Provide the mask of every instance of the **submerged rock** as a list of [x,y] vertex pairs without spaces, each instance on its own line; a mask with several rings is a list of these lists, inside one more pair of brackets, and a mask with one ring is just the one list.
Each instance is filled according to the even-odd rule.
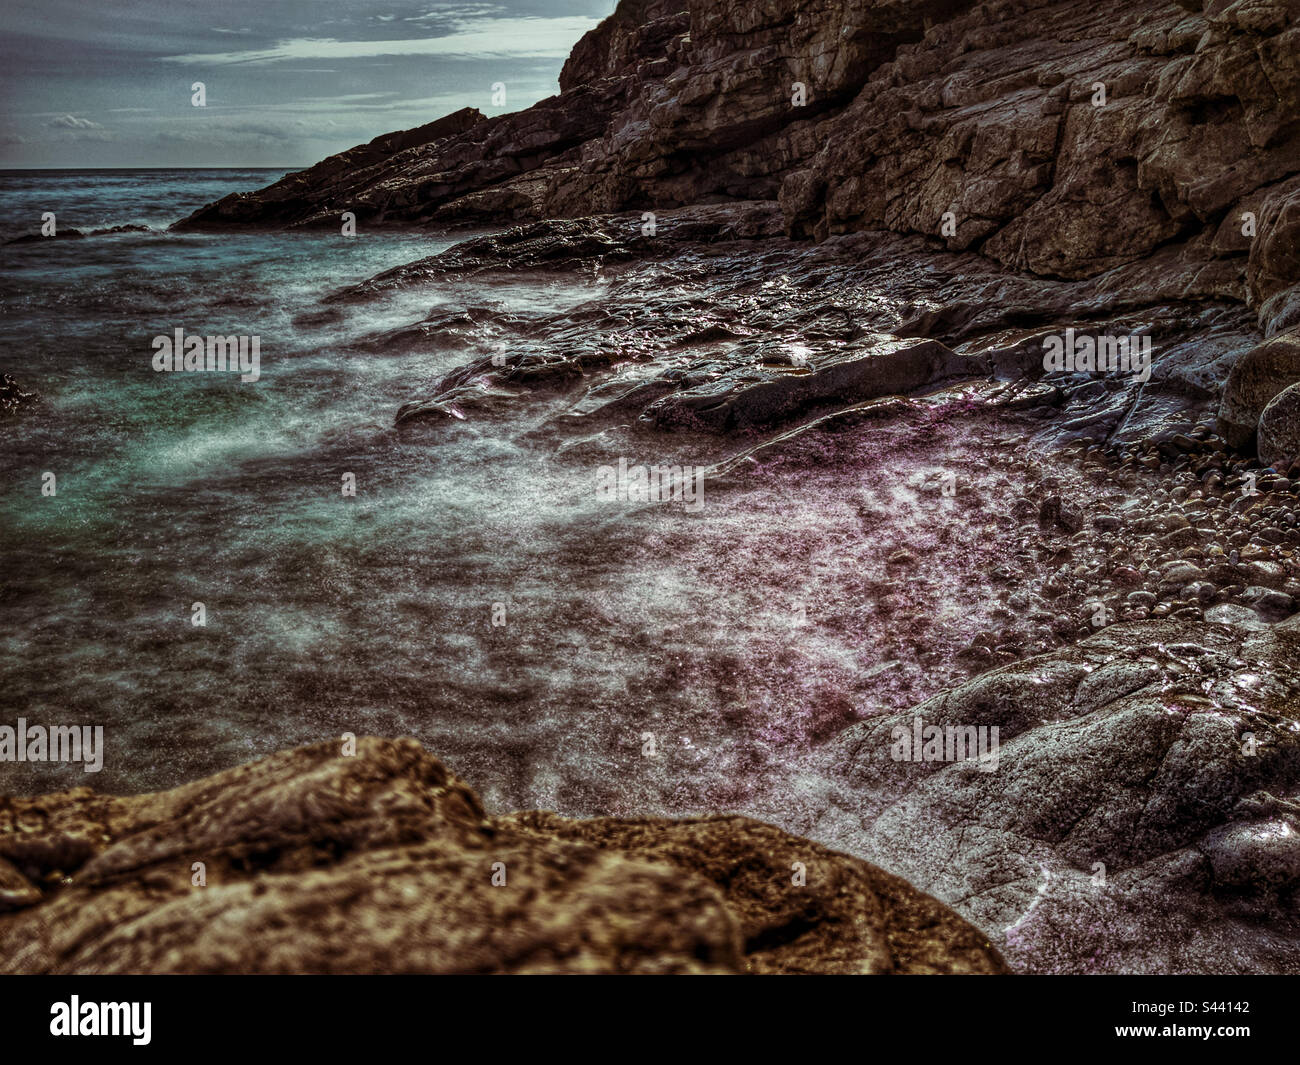
[[48,236],[38,233],[21,235],[5,241],[5,245],[40,243],[47,240],[58,239],[82,239],[89,237],[130,233],[152,232],[149,226],[137,224],[122,224],[85,231],[70,227],[58,229]]
[[1006,968],[983,936],[943,906],[878,868],[745,818],[574,821],[538,812],[491,818],[470,789],[413,741],[362,738],[351,754],[333,742],[287,751],[168,792],[117,798],[81,789],[33,798],[0,798],[0,971],[11,973],[563,973],[1000,973]]
[[38,394],[24,391],[13,377],[7,373],[0,377],[0,417],[15,415],[37,403],[39,399]]

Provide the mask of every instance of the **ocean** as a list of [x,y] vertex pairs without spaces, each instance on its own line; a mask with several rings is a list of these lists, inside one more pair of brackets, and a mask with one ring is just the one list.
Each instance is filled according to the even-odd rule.
[[[36,233],[43,212],[54,211],[59,229],[143,225],[150,231],[12,245],[1,249],[0,298],[6,325],[0,369],[43,397],[37,412],[0,424],[4,490],[0,498],[0,550],[4,555],[2,683],[7,718],[107,727],[103,772],[84,776],[78,766],[0,764],[0,791],[40,791],[84,784],[118,792],[165,787],[290,746],[350,733],[419,736],[437,750],[449,734],[463,735],[478,685],[518,703],[530,698],[530,672],[476,661],[477,636],[490,626],[491,605],[524,591],[513,563],[530,566],[529,483],[505,475],[522,453],[507,440],[446,450],[393,430],[394,412],[464,357],[439,346],[376,352],[373,340],[395,324],[418,319],[461,293],[419,293],[306,323],[322,296],[396,265],[446,249],[452,239],[403,234],[266,233],[170,234],[165,227],[208,201],[277,180],[282,172],[258,170],[11,172],[0,174],[0,234]],[[198,335],[259,336],[261,379],[245,384],[232,374],[155,372],[152,339],[180,328]],[[511,308],[553,302],[555,285],[520,285],[477,301]],[[527,745],[528,725],[516,720],[505,748]],[[508,778],[519,781],[518,756],[507,753]],[[343,495],[343,475],[354,477],[356,496]],[[54,474],[55,495],[41,494],[47,472]]]
[[[467,234],[290,232],[169,233],[165,227],[216,197],[273,182],[280,171],[11,172],[0,176],[0,233],[34,233],[48,210],[64,229],[144,225],[149,230],[5,245],[0,290],[6,326],[0,369],[43,398],[35,410],[1,422],[0,546],[4,564],[0,721],[103,729],[102,769],[89,775],[80,764],[0,762],[0,793],[35,793],[82,785],[123,793],[165,788],[300,744],[371,734],[414,737],[471,783],[491,809],[551,808],[575,817],[744,811],[784,818],[804,753],[866,715],[909,707],[965,676],[952,651],[995,620],[1000,606],[973,578],[1011,550],[957,516],[965,503],[915,489],[920,453],[914,440],[892,451],[873,434],[815,436],[761,461],[743,456],[754,439],[667,433],[610,424],[580,388],[522,390],[460,420],[395,427],[401,405],[432,396],[442,375],[492,354],[565,352],[593,343],[591,306],[608,307],[609,277],[597,271],[430,280],[358,302],[321,300],[377,273],[445,249]],[[654,507],[599,492],[599,474],[660,463],[712,469],[724,461],[737,472],[698,482],[708,499]],[[154,370],[154,338],[184,335],[258,337],[259,376]],[[660,273],[653,262],[621,284],[619,300],[662,300],[667,314],[691,316],[711,298],[707,279]],[[904,580],[887,560],[898,540],[931,551]],[[940,458],[968,447],[938,434],[930,445]],[[1010,506],[1009,488],[993,488],[992,511]],[[655,362],[620,367],[629,383]],[[616,341],[636,351],[636,326]]]

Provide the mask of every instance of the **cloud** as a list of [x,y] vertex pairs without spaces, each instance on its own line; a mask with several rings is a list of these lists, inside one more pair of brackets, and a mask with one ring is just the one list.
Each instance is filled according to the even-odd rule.
[[45,124],[47,128],[79,131],[100,130],[104,129],[101,125],[92,121],[69,114],[63,114],[52,119]]
[[55,141],[69,142],[82,141],[110,141],[115,139],[115,135],[97,122],[70,114],[61,114],[52,117],[44,123],[43,128],[52,132],[45,134],[46,138]]
[[506,57],[565,58],[576,41],[600,21],[584,15],[549,18],[536,17],[488,19],[460,25],[450,35],[425,39],[349,41],[308,38],[283,40],[271,49],[218,53],[195,53],[163,57],[163,61],[182,64],[215,66],[240,64],[255,65],[297,60],[322,59],[330,60],[388,56],[447,56],[493,58]]

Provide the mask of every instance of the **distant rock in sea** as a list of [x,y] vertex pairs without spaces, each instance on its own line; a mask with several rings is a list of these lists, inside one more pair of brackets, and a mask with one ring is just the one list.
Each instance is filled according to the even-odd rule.
[[30,407],[39,401],[39,397],[36,393],[24,391],[12,375],[5,374],[0,377],[0,416],[13,416]]

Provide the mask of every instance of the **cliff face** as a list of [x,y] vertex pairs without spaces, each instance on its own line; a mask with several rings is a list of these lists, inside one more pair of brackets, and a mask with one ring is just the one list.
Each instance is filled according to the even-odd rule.
[[566,93],[592,83],[629,76],[649,80],[665,76],[673,67],[673,56],[680,53],[682,39],[689,34],[690,20],[684,0],[621,0],[613,14],[577,42],[562,69],[559,79],[561,92]]
[[1106,0],[1082,5],[1074,0],[878,0],[872,3],[712,0],[624,0],[613,15],[579,41],[561,73],[561,93],[522,112],[486,120],[471,110],[345,153],[263,191],[205,207],[185,223],[334,224],[345,209],[370,222],[434,223],[534,219],[734,200],[779,199],[788,233],[801,238],[880,228],[939,236],[951,250],[977,250],[1005,266],[1043,276],[1084,279],[1154,255],[1171,288],[1190,296],[1227,295],[1269,305],[1266,323],[1300,314],[1290,290],[1300,279],[1300,0]]
[[290,751],[163,793],[115,799],[83,789],[30,799],[0,799],[0,971],[11,973],[367,973],[378,972],[831,973],[1000,973],[1006,969],[985,938],[946,907],[875,867],[745,818],[570,821],[545,812],[489,817],[471,790],[412,740],[360,739],[353,750],[332,742]]
[[[1264,265],[1277,259],[1295,211],[1300,210],[1300,4],[1210,2],[1194,12],[1172,3],[1013,3],[986,4],[933,29],[922,44],[901,49],[896,61],[876,71],[852,105],[818,130],[821,147],[807,167],[783,182],[782,201],[793,227],[819,233],[878,227],[936,233],[945,211],[956,216],[949,248],[975,248],[1011,268],[1066,278],[1090,277],[1174,243],[1181,246],[1178,267],[1190,293],[1240,293],[1248,264],[1252,296],[1259,302],[1300,278]],[[1241,234],[1244,213],[1257,215],[1257,242]]]
[[643,80],[630,104],[616,116],[602,138],[584,146],[579,171],[553,189],[547,205],[550,214],[578,214],[635,207],[669,208],[712,199],[775,199],[784,180],[819,150],[818,120],[842,110],[861,91],[869,75],[892,57],[902,43],[921,40],[927,25],[970,6],[961,0],[934,0],[848,5],[837,3],[697,3],[689,4],[689,34],[682,38],[675,68],[665,78]]

